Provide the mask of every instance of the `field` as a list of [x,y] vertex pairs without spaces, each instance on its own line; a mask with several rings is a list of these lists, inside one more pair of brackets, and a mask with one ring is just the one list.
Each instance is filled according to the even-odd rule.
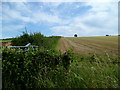
[[0,42],[11,42],[11,40],[0,40]]
[[0,39],[0,47],[1,45],[4,46],[11,46],[11,41],[13,40],[7,39],[2,39],[4,40]]
[[118,37],[116,36],[102,37],[76,37],[78,38],[72,37],[45,37],[40,34],[41,33],[29,35],[25,33],[21,36],[12,40],[11,43],[14,45],[24,45],[29,42],[31,42],[34,46],[34,44],[39,46],[40,47],[36,50],[29,49],[31,50],[26,52],[27,51],[16,49],[6,49],[6,48],[2,50],[2,73],[3,79],[2,77],[3,89],[7,88],[10,90],[16,89],[20,89],[21,90],[22,88],[26,89],[31,88],[37,89],[38,88],[120,88],[119,86],[120,80],[119,76],[120,70],[119,65],[118,65],[120,61],[120,57],[117,57],[118,53],[117,54],[118,46]]
[[59,41],[59,46],[56,48],[59,50],[63,52],[64,52],[69,48],[73,49],[75,53],[79,54],[83,54],[87,55],[95,53],[98,54],[103,54],[103,55],[107,53],[111,56],[113,57],[116,56],[114,57],[118,56],[118,36],[111,36],[105,37],[107,36],[103,36],[99,37],[65,37],[61,38],[60,43]]

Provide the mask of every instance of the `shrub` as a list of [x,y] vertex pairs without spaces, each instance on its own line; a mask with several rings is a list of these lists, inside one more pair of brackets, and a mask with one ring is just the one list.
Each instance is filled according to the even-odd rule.
[[[50,72],[52,71],[50,70],[55,70],[56,72],[56,68],[60,68],[61,66],[66,69],[66,64],[67,66],[67,70],[70,63],[71,59],[69,55],[69,53],[65,54],[62,54],[58,52],[53,50],[33,51],[26,52],[22,50],[16,50],[4,49],[3,52],[3,61],[2,65],[3,69],[3,88],[14,89],[20,88],[18,89],[25,88],[36,88],[36,79],[39,73],[42,77],[40,77],[44,80],[46,78],[46,74]],[[63,62],[66,60],[68,62]],[[66,57],[68,58],[65,58]],[[63,59],[65,60],[62,60]]]
[[[3,89],[6,88],[13,90],[14,89],[20,89],[25,88],[23,89],[32,88],[79,88],[119,88],[119,84],[118,86],[119,81],[118,74],[119,76],[118,70],[119,68],[117,64],[108,63],[101,63],[103,62],[110,58],[102,57],[101,57],[97,55],[87,56],[81,56],[77,57],[73,54],[71,50],[70,50],[65,53],[61,54],[61,53],[54,50],[39,50],[26,52],[22,50],[14,50],[4,49],[3,52],[3,61],[2,65],[3,69],[2,71],[3,79],[2,77],[3,85]],[[118,60],[116,59],[111,59],[111,62],[114,61]],[[97,60],[100,60],[99,63],[93,62]],[[102,58],[102,62],[101,61]]]
[[36,45],[40,47],[38,48],[47,49],[54,49],[56,46],[60,38],[60,36],[45,37],[45,36],[40,33],[36,33],[28,35],[30,34],[27,33],[22,33],[24,34],[20,36],[13,39],[12,38],[12,42],[11,40],[13,46],[23,46],[29,43],[33,44],[31,45]]

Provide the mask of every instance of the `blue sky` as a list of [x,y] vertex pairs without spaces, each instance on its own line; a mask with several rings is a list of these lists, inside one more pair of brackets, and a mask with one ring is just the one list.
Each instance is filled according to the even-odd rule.
[[26,27],[29,33],[38,32],[40,32],[46,36],[53,36],[51,35],[57,36],[72,37],[76,32],[78,35],[79,36],[104,36],[107,34],[113,35],[117,35],[118,33],[118,3],[116,2],[91,2],[2,2],[2,18],[0,18],[2,21],[2,38],[6,38],[15,37],[21,35],[24,30],[25,32],[25,27]]

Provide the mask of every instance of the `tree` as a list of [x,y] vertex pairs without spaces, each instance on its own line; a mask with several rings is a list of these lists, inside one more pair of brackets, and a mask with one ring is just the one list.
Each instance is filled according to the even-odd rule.
[[110,35],[105,35],[108,36]]
[[77,37],[77,34],[75,34],[74,37]]

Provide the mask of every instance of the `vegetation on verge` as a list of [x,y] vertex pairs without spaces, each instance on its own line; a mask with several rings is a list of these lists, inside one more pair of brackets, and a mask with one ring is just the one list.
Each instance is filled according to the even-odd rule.
[[29,34],[27,33],[22,33],[24,34],[19,37],[12,39],[12,41],[11,41],[13,46],[23,46],[29,43],[33,44],[31,45],[36,45],[40,47],[38,48],[45,49],[54,49],[56,46],[60,38],[60,36],[56,36],[46,37],[40,33]]
[[46,37],[42,35],[39,33],[29,34],[25,33],[21,36],[13,39],[12,41],[12,45],[25,45],[28,43],[39,46],[39,49],[34,50],[32,49],[28,50],[30,51],[26,51],[19,49],[3,49],[2,54],[2,79],[3,89],[7,88],[11,90],[16,89],[20,89],[25,88],[23,89],[31,88],[35,88],[33,89],[40,88],[119,88],[120,78],[118,78],[119,73],[120,69],[117,63],[105,63],[108,62],[119,62],[120,58],[110,58],[108,54],[104,56],[102,56],[94,54],[90,56],[82,55],[78,56],[73,53],[72,50],[69,50],[64,53],[54,50],[57,45],[59,41],[60,37],[54,36],[50,37]]
[[[119,81],[120,81],[118,77],[119,73],[118,70],[120,70],[118,65],[117,64],[107,63],[99,63],[91,62],[92,59],[93,61],[93,56],[89,57],[83,56],[77,57],[70,51],[65,52],[67,53],[62,54],[59,52],[52,50],[44,50],[32,51],[26,52],[22,50],[10,50],[5,49],[4,51],[3,49],[3,65],[2,63],[3,71],[3,88],[15,89],[28,88],[119,88],[119,84],[118,86]],[[95,60],[96,60],[100,59],[96,56]]]
[[[4,49],[2,54],[3,56],[3,65],[2,63],[3,71],[3,88],[15,89],[20,88],[31,88],[42,87],[46,87],[46,82],[44,82],[44,81],[49,78],[46,78],[47,73],[51,72],[53,70],[57,71],[58,67],[62,67],[63,68],[67,71],[69,67],[70,63],[72,59],[69,53],[70,52],[67,52],[64,54],[59,53],[53,50],[49,50],[41,51],[43,50],[32,51],[26,52],[22,50],[14,50]],[[40,79],[44,80],[42,81],[43,83],[37,82],[35,81],[39,80],[41,81]],[[39,83],[42,84],[37,86],[35,85]]]

